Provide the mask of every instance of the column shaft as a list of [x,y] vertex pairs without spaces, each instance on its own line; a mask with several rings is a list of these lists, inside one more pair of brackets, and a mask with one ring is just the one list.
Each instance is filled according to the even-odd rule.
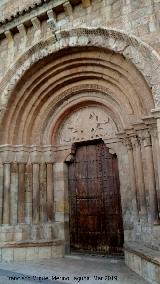
[[13,163],[11,167],[11,224],[13,225],[17,224],[18,220],[18,167],[17,163]]
[[2,224],[2,220],[3,206],[3,164],[0,164],[0,224]]
[[32,168],[32,164],[26,164],[25,182],[25,222],[29,224],[33,223],[32,222],[32,198],[33,184],[33,180],[32,176],[33,176]]
[[18,223],[24,223],[25,221],[25,164],[21,163],[19,163],[18,166]]
[[149,195],[149,214],[150,212],[149,217],[150,221],[154,221],[158,220],[158,205],[157,200],[156,187],[154,171],[153,158],[152,150],[152,146],[150,145],[146,145],[145,148],[146,163],[147,171],[147,183]]
[[[160,216],[160,113],[157,118],[157,137],[158,135],[157,143],[158,157],[157,156],[158,162],[158,178],[159,184],[158,197],[159,213],[159,218]],[[158,112],[159,114],[159,111]]]
[[133,208],[136,220],[138,221],[139,217],[138,216],[138,207],[137,196],[136,181],[135,170],[134,163],[133,150],[130,146],[130,148],[128,148],[128,152],[129,166],[130,179],[132,192],[132,200]]
[[47,211],[48,221],[53,221],[54,215],[54,194],[53,177],[53,163],[47,163]]
[[40,200],[39,183],[39,164],[34,164],[32,165],[33,167],[33,196],[32,194],[33,200],[33,204],[32,202],[33,209],[32,213],[33,219],[33,223],[36,224],[39,222],[40,216]]
[[40,219],[42,223],[45,223],[47,220],[47,196],[46,192],[47,188],[47,178],[46,174],[47,170],[47,167],[45,163],[44,163],[40,165]]
[[4,166],[4,187],[3,204],[3,224],[10,224],[10,192],[11,176],[11,164],[9,163],[5,163]]
[[157,196],[158,210],[160,213],[160,145],[159,141],[160,137],[156,137],[155,142],[156,148],[156,152],[155,156],[156,154],[157,168],[157,182],[158,186],[157,191]]
[[139,200],[140,206],[140,215],[141,217],[146,219],[147,217],[147,210],[146,203],[145,190],[144,177],[143,170],[142,157],[141,148],[139,144],[137,142],[135,152],[135,158],[136,164],[135,162],[136,170],[137,180]]

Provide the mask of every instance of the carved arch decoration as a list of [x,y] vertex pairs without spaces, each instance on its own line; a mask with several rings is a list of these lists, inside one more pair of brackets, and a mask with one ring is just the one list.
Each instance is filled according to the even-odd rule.
[[0,84],[0,91],[1,95],[0,102],[1,109],[0,118],[2,122],[3,136],[0,144],[49,144],[52,135],[51,131],[53,128],[52,122],[56,120],[56,110],[63,107],[66,101],[71,104],[75,102],[79,104],[81,99],[90,102],[96,102],[107,107],[113,114],[118,113],[121,123],[121,130],[130,125],[149,113],[156,106],[160,106],[160,101],[158,96],[160,89],[159,68],[160,57],[151,47],[141,41],[136,37],[130,36],[126,33],[117,30],[98,28],[77,28],[77,29],[57,31],[54,36],[46,41],[41,41],[23,54],[11,68],[6,75]]

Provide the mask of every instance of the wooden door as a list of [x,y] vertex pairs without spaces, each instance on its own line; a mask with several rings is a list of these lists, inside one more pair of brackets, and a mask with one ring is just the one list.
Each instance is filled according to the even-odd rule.
[[81,250],[106,254],[112,254],[121,252],[123,244],[123,229],[121,208],[119,186],[119,180],[117,163],[117,159],[115,155],[110,154],[108,148],[102,143],[98,144],[84,145],[77,148],[74,162],[69,165],[69,189],[70,211],[70,240],[71,250]]

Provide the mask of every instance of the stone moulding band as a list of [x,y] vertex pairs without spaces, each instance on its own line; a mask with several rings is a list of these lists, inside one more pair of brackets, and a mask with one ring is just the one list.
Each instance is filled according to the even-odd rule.
[[13,242],[1,243],[0,246],[0,248],[12,248],[17,247],[17,248],[34,247],[42,247],[46,246],[46,247],[55,245],[53,246],[63,245],[64,241],[63,240],[55,239],[54,240],[48,241],[44,240],[38,241],[29,241]]
[[13,162],[24,163],[30,162],[31,163],[53,163],[55,160],[55,152],[56,150],[54,146],[50,145],[41,146],[33,145],[29,146],[25,145],[0,145],[0,162],[3,163],[9,163]]

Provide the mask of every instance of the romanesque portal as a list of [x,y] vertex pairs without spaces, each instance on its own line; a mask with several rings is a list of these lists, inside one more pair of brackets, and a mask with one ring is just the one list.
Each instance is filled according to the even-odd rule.
[[[124,240],[139,240],[150,242],[153,234],[146,234],[147,228],[152,228],[153,224],[158,222],[158,202],[156,188],[157,178],[154,169],[158,167],[157,152],[158,142],[156,133],[156,121],[152,115],[147,116],[154,107],[153,96],[143,76],[137,71],[135,66],[121,55],[103,48],[91,47],[87,49],[83,47],[70,47],[39,60],[28,69],[17,83],[7,102],[7,108],[2,117],[1,130],[1,155],[2,159],[1,172],[3,189],[0,193],[3,195],[1,209],[1,221],[3,225],[7,224],[6,231],[10,233],[8,241],[22,247],[27,243],[36,243],[40,248],[47,245],[52,247],[54,253],[55,246],[62,253],[64,246],[66,251],[70,250],[69,213],[68,163],[73,160],[76,152],[74,145],[79,142],[92,141],[100,138],[112,156],[116,154],[118,163],[120,186],[121,205],[122,209],[124,233]],[[141,234],[137,232],[141,226]],[[117,231],[121,231],[121,224]]]

